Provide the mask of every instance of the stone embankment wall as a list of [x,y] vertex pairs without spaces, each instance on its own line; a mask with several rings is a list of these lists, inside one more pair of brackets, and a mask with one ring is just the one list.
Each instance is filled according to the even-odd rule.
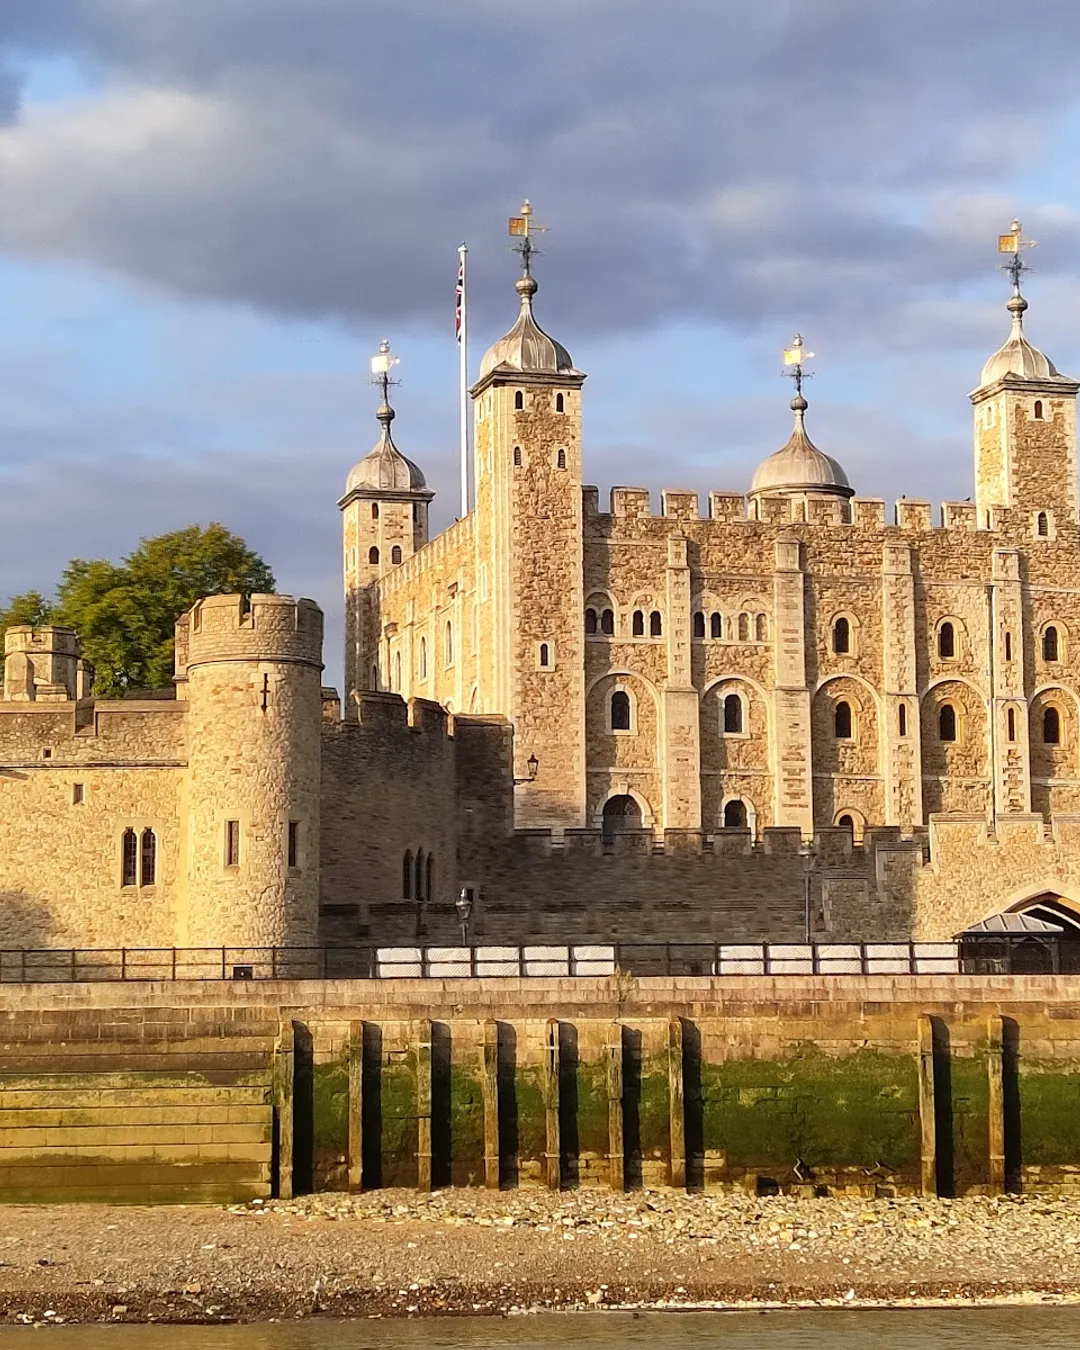
[[648,1185],[865,1194],[1080,1190],[1080,977],[693,978],[636,980],[618,976],[599,980],[350,981],[0,986],[0,1199],[222,1199],[317,1189],[461,1185]]

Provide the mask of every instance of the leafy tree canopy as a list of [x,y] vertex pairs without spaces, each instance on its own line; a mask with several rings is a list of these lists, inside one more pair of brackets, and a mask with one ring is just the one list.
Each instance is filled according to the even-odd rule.
[[104,697],[122,694],[125,690],[168,686],[172,681],[174,625],[178,617],[201,596],[228,593],[273,592],[276,582],[267,564],[238,537],[216,522],[205,527],[193,526],[139,542],[139,547],[118,565],[104,560],[73,559],[65,569],[52,603],[35,591],[16,596],[0,612],[0,635],[10,625],[22,623],[57,623],[76,629],[80,637],[84,656],[95,668],[95,692]]

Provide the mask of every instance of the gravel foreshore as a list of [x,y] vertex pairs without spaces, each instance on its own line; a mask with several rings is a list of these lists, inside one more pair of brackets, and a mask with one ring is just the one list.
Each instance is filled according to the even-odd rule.
[[989,1301],[1080,1302],[1080,1200],[1042,1197],[866,1200],[634,1193],[447,1190],[428,1196],[386,1190],[355,1196],[330,1194],[232,1207],[11,1206],[0,1212],[0,1320],[22,1323],[108,1321],[215,1322],[327,1317],[511,1314],[550,1308],[909,1304]]

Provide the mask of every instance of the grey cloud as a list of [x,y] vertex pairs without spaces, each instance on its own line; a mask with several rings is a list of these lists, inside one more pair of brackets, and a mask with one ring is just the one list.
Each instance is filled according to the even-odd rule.
[[[749,325],[793,313],[841,314],[869,331],[906,298],[986,272],[989,238],[1002,222],[991,188],[1045,146],[1045,130],[1074,97],[1080,10],[1065,0],[1047,0],[1018,23],[1008,0],[909,0],[901,7],[837,0],[801,7],[779,0],[717,6],[714,1],[551,0],[538,12],[482,0],[405,0],[400,5],[338,0],[84,0],[68,13],[68,42],[110,75],[112,89],[104,106],[37,113],[0,140],[6,204],[0,235],[12,249],[88,259],[173,290],[249,303],[293,314],[445,322],[451,253],[462,234],[471,239],[479,324],[497,323],[508,307],[502,218],[525,191],[557,228],[542,268],[544,316],[582,332],[618,331],[685,316]],[[1061,216],[1052,223],[1056,267],[1080,260],[1080,228]],[[934,214],[944,196],[954,213]]]

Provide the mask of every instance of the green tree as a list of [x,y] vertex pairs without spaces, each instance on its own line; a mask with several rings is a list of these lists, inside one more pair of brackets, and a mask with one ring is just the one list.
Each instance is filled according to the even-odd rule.
[[4,636],[9,627],[24,625],[38,626],[51,621],[52,608],[49,603],[39,592],[33,590],[12,597],[6,606],[0,608],[0,661],[2,657],[4,642]]
[[139,547],[118,565],[105,560],[73,559],[65,569],[52,606],[34,592],[14,598],[0,614],[0,623],[53,622],[72,627],[79,633],[84,657],[95,667],[95,692],[108,698],[132,689],[169,686],[173,675],[173,640],[175,620],[201,596],[226,593],[273,592],[276,582],[267,564],[238,537],[216,522],[205,527],[193,526],[140,542]]

